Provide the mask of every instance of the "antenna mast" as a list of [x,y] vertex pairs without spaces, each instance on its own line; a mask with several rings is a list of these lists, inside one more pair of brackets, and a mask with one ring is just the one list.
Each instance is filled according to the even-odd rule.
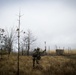
[[20,10],[19,13],[18,18],[19,16],[18,22],[19,20],[18,26],[18,30],[17,28],[18,34],[18,57],[17,68],[18,66],[17,71],[17,75],[19,75],[19,57],[20,45],[20,19],[22,15],[20,14]]

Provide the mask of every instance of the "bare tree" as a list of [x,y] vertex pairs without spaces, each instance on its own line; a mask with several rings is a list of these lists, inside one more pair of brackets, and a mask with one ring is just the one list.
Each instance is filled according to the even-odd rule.
[[30,46],[36,41],[36,38],[33,36],[31,31],[29,29],[26,34],[26,32],[23,33],[25,34],[23,38],[23,45],[26,46],[27,51],[27,55],[29,55]]
[[8,55],[10,55],[11,51],[12,53],[14,41],[15,37],[15,33],[13,28],[12,27],[11,31],[8,32],[8,30],[5,37],[5,50],[9,51],[8,52]]
[[0,28],[0,48],[1,60],[2,58],[2,53],[4,52],[2,52],[4,45],[3,47],[4,41],[4,31],[5,33],[4,29]]

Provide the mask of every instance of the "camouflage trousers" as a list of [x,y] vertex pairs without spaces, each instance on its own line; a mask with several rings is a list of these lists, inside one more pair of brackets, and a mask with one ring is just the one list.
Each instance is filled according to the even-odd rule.
[[37,57],[33,57],[33,67],[35,67],[35,64],[39,64],[39,61]]

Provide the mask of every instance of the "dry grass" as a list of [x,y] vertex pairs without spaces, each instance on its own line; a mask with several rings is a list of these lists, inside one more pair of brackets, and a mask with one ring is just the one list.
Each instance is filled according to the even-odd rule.
[[[68,55],[69,53],[69,55],[76,54],[76,49],[72,50],[64,50],[64,55]],[[49,50],[46,52],[50,55],[56,55],[56,50]]]
[[[42,56],[41,61],[40,59],[40,63],[41,64],[37,65],[36,66],[33,70],[32,63],[32,57],[30,56],[20,56],[20,67],[19,65],[20,69],[20,72],[19,70],[20,74],[21,75],[76,75],[76,55],[72,56],[68,56],[70,57],[62,56]],[[0,75],[17,75],[17,56],[15,55],[16,56],[10,55],[9,59],[8,60],[8,56],[4,56],[2,60],[0,60]]]

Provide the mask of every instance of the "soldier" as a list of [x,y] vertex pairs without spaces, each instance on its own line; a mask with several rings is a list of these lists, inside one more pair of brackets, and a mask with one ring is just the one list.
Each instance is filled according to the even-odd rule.
[[39,64],[39,60],[41,59],[41,54],[45,52],[45,50],[42,52],[40,52],[40,48],[36,48],[38,49],[34,49],[33,56],[33,69],[35,67],[35,63],[38,64]]
[[35,67],[35,63],[38,64],[39,64],[40,56],[40,48],[36,48],[38,49],[34,49],[33,56],[33,67]]

